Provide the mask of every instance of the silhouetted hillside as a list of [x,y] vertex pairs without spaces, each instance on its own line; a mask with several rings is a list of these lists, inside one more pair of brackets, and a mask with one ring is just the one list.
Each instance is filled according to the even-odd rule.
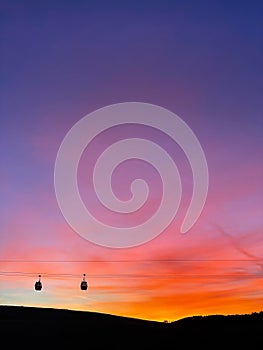
[[200,346],[213,349],[216,345],[226,346],[230,345],[241,346],[261,346],[263,341],[263,312],[246,315],[236,315],[224,316],[220,315],[206,316],[193,316],[169,323],[142,320],[106,314],[90,312],[43,308],[11,306],[0,306],[0,333],[1,341],[9,341],[14,345],[24,346],[35,348],[38,343],[40,348],[65,345],[72,346],[92,347],[92,349],[102,349],[106,347],[112,349],[127,349],[135,346],[139,349],[169,349],[181,346]]

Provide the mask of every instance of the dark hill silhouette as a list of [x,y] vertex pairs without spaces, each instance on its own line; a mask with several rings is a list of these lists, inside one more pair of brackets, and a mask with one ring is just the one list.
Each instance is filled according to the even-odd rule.
[[249,314],[224,316],[220,315],[187,317],[180,320],[169,323],[143,320],[107,314],[93,312],[46,308],[11,306],[0,306],[0,336],[1,342],[11,342],[13,346],[25,346],[29,348],[43,348],[56,346],[60,349],[62,345],[85,348],[100,349],[128,349],[132,348],[143,349],[167,349],[192,346],[213,349],[216,345],[227,347],[231,345],[236,347],[246,345],[251,349],[257,346],[261,347],[263,343],[263,312]]

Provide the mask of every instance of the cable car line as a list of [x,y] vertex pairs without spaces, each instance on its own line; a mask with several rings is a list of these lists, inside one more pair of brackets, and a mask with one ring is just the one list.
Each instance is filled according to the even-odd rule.
[[[223,278],[228,277],[241,277],[239,278],[255,277],[262,278],[262,274],[254,273],[235,273],[223,274],[225,273],[219,274],[185,274],[179,273],[161,274],[163,275],[155,274],[142,274],[128,273],[126,274],[122,273],[114,274],[89,274],[89,278],[165,278],[198,277],[202,278],[203,277]],[[8,271],[0,271],[0,276],[21,277],[31,277],[36,274],[32,272]],[[73,274],[68,274],[60,273],[56,274],[46,272],[48,273],[42,273],[41,277],[42,276],[49,278],[79,278],[79,275]],[[86,274],[83,274],[83,281],[85,278]]]
[[[262,273],[261,275],[254,273],[243,273],[221,274],[186,274],[178,273],[157,275],[159,274],[139,274],[132,273],[128,274],[92,274],[88,276],[91,278],[101,278],[105,279],[110,278],[110,279],[123,278],[127,279],[128,278],[149,278],[153,280],[157,278],[162,279],[168,279],[172,278],[177,280],[181,278],[221,278],[240,278],[244,279],[249,278],[262,278]],[[67,274],[59,273],[61,274],[47,273],[43,273],[38,275],[38,279],[35,283],[34,287],[35,291],[41,291],[43,287],[41,278],[43,275],[48,278],[60,278],[79,277],[79,275],[73,274]],[[31,277],[36,274],[32,272],[15,271],[0,271],[0,276],[25,277]],[[88,290],[88,283],[86,279],[86,275],[84,272],[82,280],[80,283],[80,290]]]
[[84,263],[88,262],[95,263],[123,263],[128,262],[126,263],[155,262],[259,262],[263,262],[263,258],[259,258],[255,259],[132,259],[134,260],[128,259],[106,260],[53,260],[23,259],[0,259],[0,263],[25,263],[29,262],[36,263]]

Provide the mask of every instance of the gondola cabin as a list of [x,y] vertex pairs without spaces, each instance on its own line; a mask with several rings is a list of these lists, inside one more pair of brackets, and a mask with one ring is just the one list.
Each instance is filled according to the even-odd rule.
[[81,290],[87,290],[88,288],[88,284],[86,280],[85,279],[85,274],[83,274],[83,280],[81,282],[80,286]]
[[41,291],[42,289],[41,275],[39,275],[39,280],[35,282],[35,290],[37,291]]

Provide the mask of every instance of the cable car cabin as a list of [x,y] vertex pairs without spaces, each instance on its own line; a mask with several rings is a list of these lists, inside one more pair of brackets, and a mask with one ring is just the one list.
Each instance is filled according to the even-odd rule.
[[41,277],[39,274],[39,280],[35,282],[35,290],[37,291],[41,291],[42,289],[42,284],[40,279]]
[[41,291],[42,287],[42,283],[39,281],[38,280],[35,284],[35,290],[37,291]]
[[88,286],[87,281],[82,281],[81,284],[80,288],[81,286],[81,290],[87,290]]
[[83,274],[83,280],[81,282],[80,286],[81,290],[87,290],[88,288],[88,284],[86,280],[85,279],[85,274]]

